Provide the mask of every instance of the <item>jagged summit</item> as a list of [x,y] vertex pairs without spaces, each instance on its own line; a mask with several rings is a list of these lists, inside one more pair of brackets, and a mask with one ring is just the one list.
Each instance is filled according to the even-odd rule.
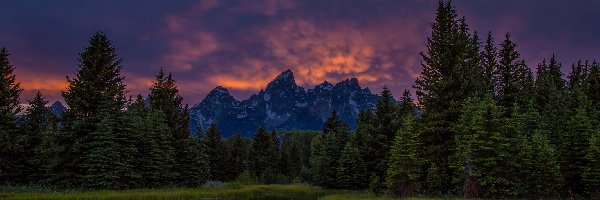
[[227,94],[228,96],[229,92],[227,88],[226,90],[226,88],[221,86],[218,86],[216,87],[212,90],[211,91],[209,94],[210,95],[223,95]]
[[347,87],[356,88],[360,88],[360,86],[358,82],[358,79],[354,77],[353,77],[349,79],[348,78],[343,81],[340,82],[336,84],[336,87]]
[[267,86],[266,90],[273,90],[273,88],[280,87],[289,87],[294,88],[294,89],[298,87],[295,82],[294,76],[292,71],[288,69],[287,69],[270,82]]
[[52,113],[56,116],[60,116],[61,115],[67,110],[65,106],[59,101],[56,101],[48,107],[51,112]]
[[329,91],[333,90],[334,85],[333,85],[327,81],[324,81],[324,82],[316,86],[315,85],[315,90],[325,90]]
[[284,71],[276,77],[262,90],[245,100],[237,101],[231,96],[226,88],[219,86],[214,89],[199,103],[190,109],[190,130],[195,131],[197,126],[208,127],[210,123],[214,121],[223,126],[218,126],[220,130],[226,137],[239,132],[249,137],[256,131],[260,124],[264,124],[269,129],[300,130],[320,130],[327,116],[335,109],[340,114],[342,121],[349,124],[351,128],[355,128],[359,110],[373,109],[380,97],[372,93],[366,88],[361,88],[356,78],[350,78],[335,84],[325,81],[311,89],[306,90],[296,85],[293,73],[290,69]]

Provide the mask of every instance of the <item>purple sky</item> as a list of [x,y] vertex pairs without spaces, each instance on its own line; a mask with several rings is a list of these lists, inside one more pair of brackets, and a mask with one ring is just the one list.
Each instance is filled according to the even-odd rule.
[[[117,53],[124,61],[123,73],[131,95],[146,94],[151,81],[161,66],[172,72],[179,85],[185,103],[196,104],[216,85],[226,86],[236,98],[243,99],[265,87],[268,82],[285,69],[292,69],[299,85],[309,88],[324,81],[335,82],[351,77],[357,77],[362,85],[378,93],[385,84],[398,97],[404,89],[410,89],[421,70],[419,52],[425,50],[426,38],[430,32],[429,23],[433,20],[437,1],[415,0],[308,0],[189,0],[162,1],[154,0],[122,0],[94,1],[66,0],[57,1],[3,0],[0,9],[0,47],[5,46],[11,54],[9,59],[16,68],[17,79],[25,90],[21,101],[31,98],[35,91],[40,90],[52,101],[61,100],[60,93],[66,85],[65,75],[72,76],[77,71],[78,56],[96,31],[105,31],[117,48]],[[474,0],[455,0],[459,16],[466,16],[468,24],[484,38],[488,31],[492,31],[497,43],[502,40],[506,32],[510,32],[527,64],[532,67],[554,53],[563,64],[563,72],[568,72],[570,65],[580,59],[599,59],[600,37],[600,1],[586,0],[577,1],[519,0],[486,1]]]

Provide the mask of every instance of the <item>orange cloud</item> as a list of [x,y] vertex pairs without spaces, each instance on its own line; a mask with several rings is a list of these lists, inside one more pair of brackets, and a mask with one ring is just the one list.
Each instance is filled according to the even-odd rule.
[[[203,12],[218,7],[218,3],[208,1],[191,8],[190,11],[176,16],[170,16],[165,19],[168,42],[170,49],[164,60],[164,64],[182,73],[194,73],[195,78],[180,83],[182,90],[193,93],[206,92],[218,85],[237,90],[256,91],[265,87],[276,75],[289,68],[295,73],[296,82],[300,85],[309,88],[324,81],[336,82],[351,77],[356,77],[362,83],[373,88],[380,88],[386,85],[406,88],[420,73],[420,60],[418,53],[423,44],[428,29],[427,25],[416,19],[425,16],[415,16],[400,19],[384,18],[366,23],[355,20],[342,20],[314,19],[310,17],[277,18],[267,23],[241,29],[243,37],[235,33],[223,35],[204,26],[212,23],[202,20]],[[242,12],[254,12],[270,17],[285,10],[295,9],[297,2],[291,1],[269,1],[262,1],[261,6],[246,5],[242,2],[223,11],[232,15]],[[225,30],[229,30],[229,26],[224,24]]]
[[68,84],[65,78],[50,77],[30,76],[25,76],[21,75],[17,78],[20,83],[20,87],[25,90],[36,90],[34,91],[40,90],[56,92],[59,91],[64,90],[67,88]]
[[224,75],[226,76],[220,76],[212,77],[211,76],[210,81],[218,85],[228,88],[242,90],[249,90],[247,89],[255,90],[259,90],[263,88],[268,84],[269,80],[261,79],[256,79],[252,80],[242,79]]
[[[271,49],[272,56],[279,58],[280,62],[294,67],[294,71],[298,72],[297,80],[300,84],[309,85],[317,84],[325,80],[333,80],[353,76],[364,82],[377,82],[381,80],[390,81],[395,77],[391,75],[402,71],[403,67],[408,74],[414,74],[414,69],[418,69],[418,52],[414,52],[415,46],[419,46],[420,42],[418,33],[404,31],[403,28],[417,28],[417,23],[405,23],[403,27],[399,26],[392,26],[388,23],[374,24],[361,27],[353,22],[340,22],[333,24],[317,24],[303,20],[288,20],[266,29],[261,29],[260,34],[266,41]],[[405,51],[412,56],[403,56],[392,54],[399,51]]]

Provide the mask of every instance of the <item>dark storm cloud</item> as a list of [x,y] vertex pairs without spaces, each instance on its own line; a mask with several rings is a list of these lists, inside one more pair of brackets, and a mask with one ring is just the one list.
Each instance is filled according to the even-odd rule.
[[[124,60],[124,73],[130,94],[146,93],[155,73],[162,67],[173,72],[187,103],[195,103],[218,84],[231,89],[236,97],[244,97],[262,88],[279,73],[288,68],[292,69],[300,86],[311,87],[323,81],[335,82],[350,77],[357,77],[363,85],[377,93],[385,84],[397,95],[411,86],[421,70],[419,52],[425,50],[426,38],[429,33],[429,24],[433,18],[437,1],[357,0],[335,1],[331,0],[313,1],[287,0],[237,0],[170,1],[67,1],[6,1],[0,8],[0,46],[6,46],[12,54],[11,60],[17,68],[17,77],[27,91],[25,98],[29,98],[34,90],[44,90],[54,100],[59,99],[59,91],[66,85],[64,76],[73,74],[77,68],[77,55],[85,46],[89,37],[98,30],[105,31],[116,45],[119,54]],[[532,66],[556,52],[565,67],[580,58],[589,59],[597,58],[600,14],[596,10],[600,4],[596,1],[486,1],[463,0],[454,2],[460,16],[465,15],[469,24],[483,37],[492,30],[498,44],[506,32],[511,33],[527,63]]]

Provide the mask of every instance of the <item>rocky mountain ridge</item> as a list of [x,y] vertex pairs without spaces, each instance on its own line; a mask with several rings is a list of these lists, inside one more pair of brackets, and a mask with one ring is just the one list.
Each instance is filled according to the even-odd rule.
[[250,137],[262,123],[269,129],[298,130],[320,130],[325,120],[334,108],[339,114],[343,122],[348,123],[351,128],[355,128],[358,114],[361,110],[373,109],[380,97],[371,93],[368,88],[361,88],[356,78],[346,79],[334,85],[326,81],[310,89],[306,90],[295,83],[294,75],[289,69],[279,75],[262,90],[245,100],[239,101],[232,97],[226,88],[219,86],[215,88],[199,103],[190,109],[190,127],[193,134],[198,124],[205,129],[214,121],[225,137],[231,136],[237,132]]

